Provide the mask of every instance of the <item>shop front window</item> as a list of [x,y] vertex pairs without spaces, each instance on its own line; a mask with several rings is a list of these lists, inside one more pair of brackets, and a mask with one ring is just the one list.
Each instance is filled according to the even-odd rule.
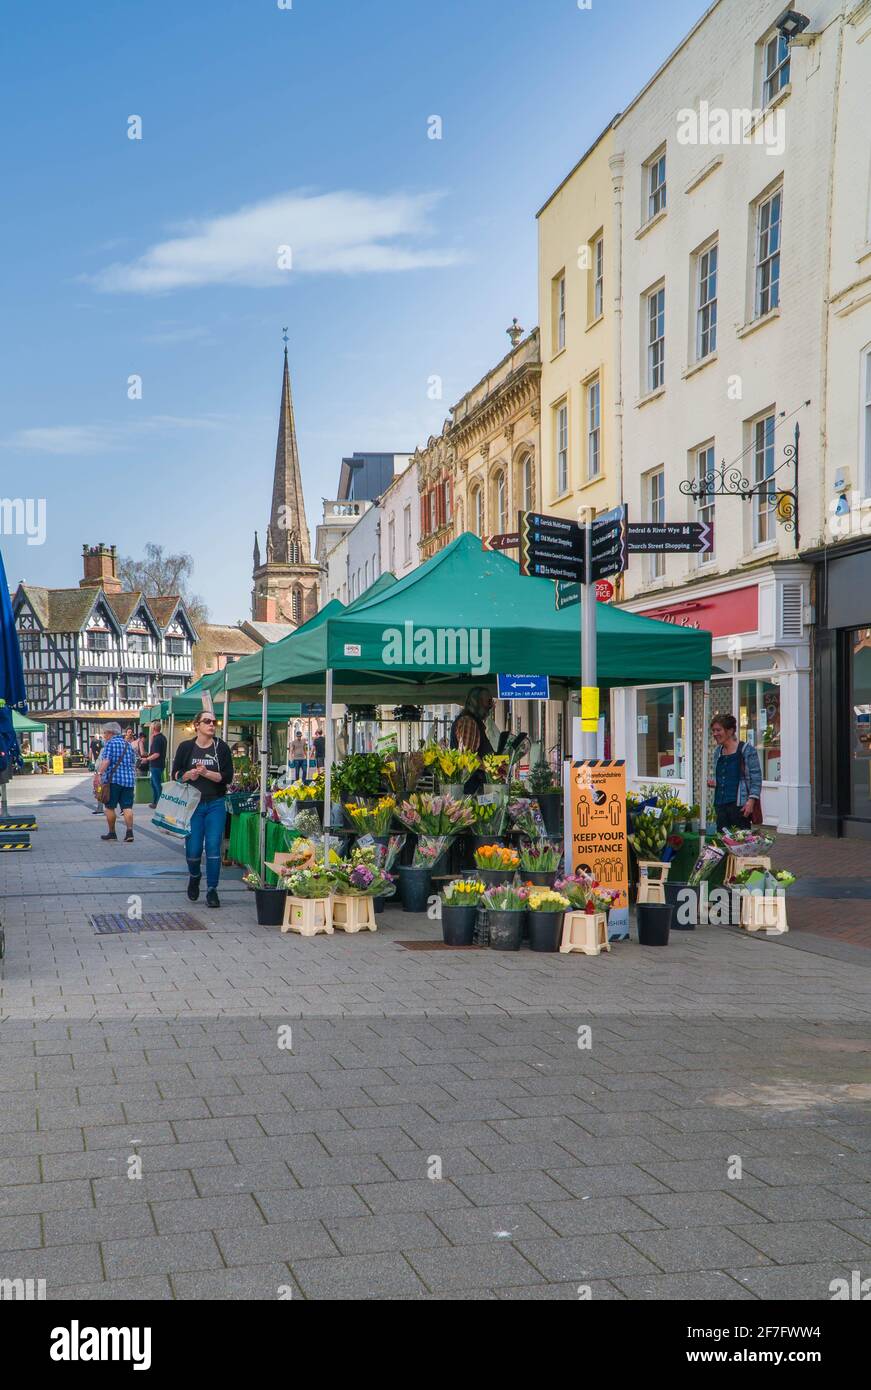
[[781,778],[781,693],[779,684],[769,678],[738,679],[738,707],[736,713],[738,721],[738,736],[740,740],[755,745],[760,758],[763,781],[779,782]]
[[850,759],[851,811],[854,816],[871,819],[871,628],[866,627],[849,633],[850,689]]
[[687,772],[687,759],[684,693],[684,687],[679,685],[639,689],[636,698],[637,748],[637,775],[639,779],[652,778],[685,779]]

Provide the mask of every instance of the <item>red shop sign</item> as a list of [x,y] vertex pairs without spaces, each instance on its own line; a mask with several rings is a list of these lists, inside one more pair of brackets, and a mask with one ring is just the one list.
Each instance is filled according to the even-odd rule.
[[709,631],[714,638],[755,631],[758,626],[758,586],[752,585],[731,591],[671,604],[665,607],[642,610],[641,615],[678,626]]
[[595,586],[596,600],[602,602],[606,602],[613,598],[614,592],[614,586],[608,579],[602,579],[595,582]]

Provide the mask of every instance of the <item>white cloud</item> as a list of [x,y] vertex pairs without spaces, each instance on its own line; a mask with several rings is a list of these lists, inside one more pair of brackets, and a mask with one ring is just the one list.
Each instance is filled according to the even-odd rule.
[[[368,195],[342,191],[324,194],[301,190],[244,207],[235,212],[186,224],[177,236],[154,245],[133,262],[111,264],[91,279],[99,289],[109,292],[158,293],[217,284],[263,287],[286,283],[287,275],[338,272],[346,273],[398,271],[455,264],[460,258],[459,252],[423,245],[431,231],[429,216],[441,194]],[[279,268],[279,246],[292,248],[292,270]]]
[[27,452],[64,456],[89,455],[120,451],[135,445],[140,438],[149,434],[179,430],[216,429],[229,418],[218,416],[180,417],[168,415],[156,415],[128,425],[97,424],[83,425],[63,425],[20,429],[0,442],[0,447]]

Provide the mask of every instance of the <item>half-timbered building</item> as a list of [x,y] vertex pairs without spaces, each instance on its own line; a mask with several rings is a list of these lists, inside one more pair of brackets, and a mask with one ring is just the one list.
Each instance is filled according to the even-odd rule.
[[50,746],[85,754],[91,739],[108,719],[135,725],[141,707],[182,691],[192,681],[192,650],[197,634],[182,598],[178,596],[153,596],[123,590],[116,574],[116,547],[84,546],[84,577],[76,589],[48,589],[21,582],[12,600],[21,650],[30,711],[48,724]]

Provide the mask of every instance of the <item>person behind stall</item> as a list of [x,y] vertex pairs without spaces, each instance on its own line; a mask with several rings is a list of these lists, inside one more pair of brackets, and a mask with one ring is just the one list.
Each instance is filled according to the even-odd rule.
[[150,808],[154,810],[161,796],[163,777],[166,762],[167,746],[166,738],[162,733],[162,724],[160,720],[154,720],[151,725],[151,736],[148,754],[143,755],[142,762],[144,768],[149,774],[151,783],[152,797]]
[[[462,747],[478,754],[482,759],[486,756],[519,747],[527,736],[522,733],[512,738],[508,731],[497,731],[493,717],[494,699],[487,687],[475,686],[469,692],[463,710],[454,720],[451,726],[449,746],[454,749]],[[483,769],[478,769],[463,786],[467,795],[477,794],[486,781]]]
[[220,908],[220,902],[217,890],[221,864],[221,849],[226,813],[225,796],[234,774],[231,752],[227,744],[215,736],[216,719],[213,713],[204,710],[194,718],[195,738],[180,742],[172,766],[172,779],[190,783],[200,792],[200,801],[192,815],[186,850],[189,873],[187,896],[192,903],[199,899],[203,849],[205,848],[207,885],[206,902],[210,908]]
[[710,727],[716,746],[714,761],[714,807],[718,832],[732,828],[750,829],[753,823],[751,817],[761,797],[762,777],[759,755],[753,744],[739,741],[737,735],[737,721],[731,713],[714,716]]
[[324,767],[325,753],[325,735],[319,727],[315,732],[312,741],[314,758],[317,771],[322,771]]

